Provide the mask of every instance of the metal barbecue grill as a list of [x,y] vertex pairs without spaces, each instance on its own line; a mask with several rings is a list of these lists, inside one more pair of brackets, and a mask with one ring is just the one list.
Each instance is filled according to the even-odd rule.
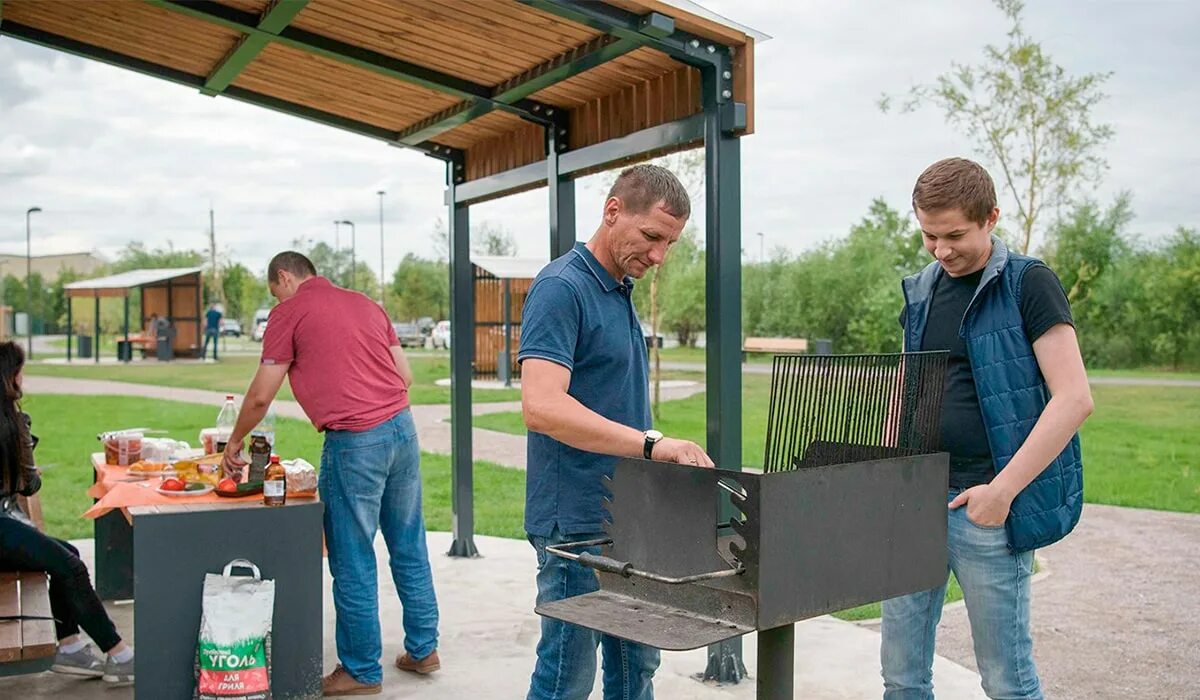
[[[774,359],[763,473],[698,468],[638,459],[620,460],[609,483],[607,539],[563,544],[546,550],[597,570],[600,591],[538,606],[537,613],[665,650],[689,650],[755,631],[759,632],[758,698],[792,698],[794,621],[934,587],[944,581],[946,569],[946,495],[948,484],[948,455],[937,452],[946,352],[837,356],[779,355]],[[717,512],[735,513],[727,522],[718,522]]]

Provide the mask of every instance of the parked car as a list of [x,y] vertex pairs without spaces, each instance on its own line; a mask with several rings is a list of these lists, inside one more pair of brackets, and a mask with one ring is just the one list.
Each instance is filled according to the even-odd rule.
[[443,320],[436,323],[430,334],[433,348],[437,349],[439,348],[450,349],[450,322],[447,320]]
[[236,319],[222,319],[220,322],[220,334],[223,336],[241,337],[243,331],[240,321]]
[[416,320],[416,324],[422,334],[427,336],[431,334],[435,324],[432,317],[422,317]]
[[425,336],[420,330],[419,326],[414,323],[402,323],[398,322],[393,324],[398,339],[402,347],[413,347],[422,348],[425,344]]
[[267,325],[267,319],[257,322],[252,332],[251,339],[256,342],[261,342],[263,339]]

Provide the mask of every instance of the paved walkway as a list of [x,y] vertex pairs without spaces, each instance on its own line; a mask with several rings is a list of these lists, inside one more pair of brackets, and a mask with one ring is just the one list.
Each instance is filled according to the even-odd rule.
[[[1200,582],[1200,515],[1094,505],[1087,505],[1076,533],[1038,554],[1047,575],[1038,577],[1033,592],[1033,627],[1036,659],[1049,698],[1200,698]],[[218,404],[222,393],[119,383],[27,376],[26,389],[31,393],[119,394]],[[946,610],[939,630],[938,653],[966,667],[975,668],[965,608],[960,605]],[[524,438],[475,429],[475,457],[513,466],[524,465]],[[449,452],[448,406],[414,407],[423,449]],[[877,654],[877,635],[850,656],[862,659],[858,674],[872,683],[846,686],[845,694],[825,696],[805,692],[802,697],[876,697],[874,665],[866,665],[866,657]],[[519,410],[519,403],[475,404],[474,413]],[[295,402],[279,402],[279,414],[304,418]],[[970,697],[940,685],[941,697]],[[479,545],[487,557],[493,557],[492,546]],[[709,697],[662,693],[663,697]],[[850,626],[827,618],[825,625]],[[873,624],[858,626],[874,634]]]
[[[35,375],[25,375],[24,390],[29,394],[119,395],[197,403],[219,407],[227,393],[207,390],[170,387],[156,385]],[[477,429],[472,430],[474,459],[524,470],[526,462],[525,436]],[[450,454],[451,437],[450,408],[448,404],[416,405],[411,407],[422,450],[440,454]],[[519,402],[473,403],[473,415],[521,410],[521,406]],[[695,383],[682,386],[663,387],[663,400],[681,399],[703,391],[703,384]],[[275,401],[276,415],[307,421],[307,417],[297,401]]]
[[[386,565],[379,568],[380,610],[384,633],[384,693],[379,697],[391,699],[451,700],[523,698],[534,663],[540,618],[533,612],[535,591],[533,580],[536,564],[533,550],[523,541],[478,536],[477,543],[485,558],[464,560],[443,556],[451,541],[448,533],[429,533],[431,559],[441,615],[439,648],[443,670],[428,677],[415,677],[390,668],[391,659],[402,651],[401,609]],[[797,625],[795,652],[795,697],[811,700],[843,700],[878,697],[881,691],[878,669],[878,635],[871,630],[823,616]],[[752,680],[733,686],[706,685],[692,677],[704,669],[707,653],[702,649],[689,652],[664,652],[662,665],[655,678],[656,696],[671,700],[750,700],[755,697],[755,684]],[[133,697],[132,689],[112,689],[103,683],[46,673],[34,676],[0,679],[0,697],[27,700],[126,700]],[[984,699],[975,673],[940,657],[935,664],[935,680],[946,697],[969,700]],[[324,613],[324,667],[331,670],[336,658],[331,582],[326,571]],[[118,628],[128,638],[132,634],[135,605],[108,605]],[[757,645],[755,635],[744,637],[745,662],[754,676]],[[91,569],[93,540],[76,541]],[[387,560],[381,536],[375,543],[380,562]]]

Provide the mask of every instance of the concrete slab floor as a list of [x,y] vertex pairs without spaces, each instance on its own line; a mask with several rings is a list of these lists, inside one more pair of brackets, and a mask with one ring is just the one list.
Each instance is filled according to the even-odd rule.
[[[400,672],[391,663],[403,650],[400,606],[386,564],[386,550],[380,537],[375,543],[379,558],[381,614],[384,632],[384,690],[381,699],[463,700],[467,698],[524,698],[534,663],[540,620],[534,612],[534,551],[523,541],[477,536],[481,559],[463,560],[445,556],[451,540],[448,533],[429,533],[431,559],[441,611],[441,671],[424,678]],[[796,630],[796,696],[812,700],[843,700],[880,697],[883,692],[878,667],[879,633],[827,616],[799,623]],[[755,698],[756,640],[750,634],[744,639],[745,661],[751,677],[741,684],[721,687],[694,679],[705,667],[706,651],[665,652],[655,680],[656,696],[663,699],[728,700]],[[31,700],[78,698],[82,700],[131,700],[132,688],[113,688],[102,682],[45,673],[31,676],[0,678],[0,698]],[[940,656],[935,662],[934,679],[939,696],[968,699],[984,698],[977,674]],[[327,571],[324,609],[325,671],[336,664],[333,608]],[[131,637],[135,606],[129,602],[108,605],[121,634]],[[75,542],[91,566],[92,540]],[[592,697],[599,697],[599,682]]]

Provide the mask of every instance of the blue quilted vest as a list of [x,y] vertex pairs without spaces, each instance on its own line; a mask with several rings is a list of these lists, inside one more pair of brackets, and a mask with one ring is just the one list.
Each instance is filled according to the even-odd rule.
[[[996,472],[1004,468],[1028,436],[1049,400],[1049,393],[1023,325],[1018,302],[1022,276],[1031,266],[1044,265],[1040,260],[1010,252],[1000,239],[993,236],[993,251],[959,329],[965,341]],[[1018,553],[1043,547],[1058,541],[1072,530],[1081,515],[1083,494],[1080,442],[1077,433],[1063,450],[1014,500],[1006,524],[1010,549]],[[905,279],[902,284],[906,302],[905,349],[920,350],[934,290],[944,270],[935,260],[920,272]]]

